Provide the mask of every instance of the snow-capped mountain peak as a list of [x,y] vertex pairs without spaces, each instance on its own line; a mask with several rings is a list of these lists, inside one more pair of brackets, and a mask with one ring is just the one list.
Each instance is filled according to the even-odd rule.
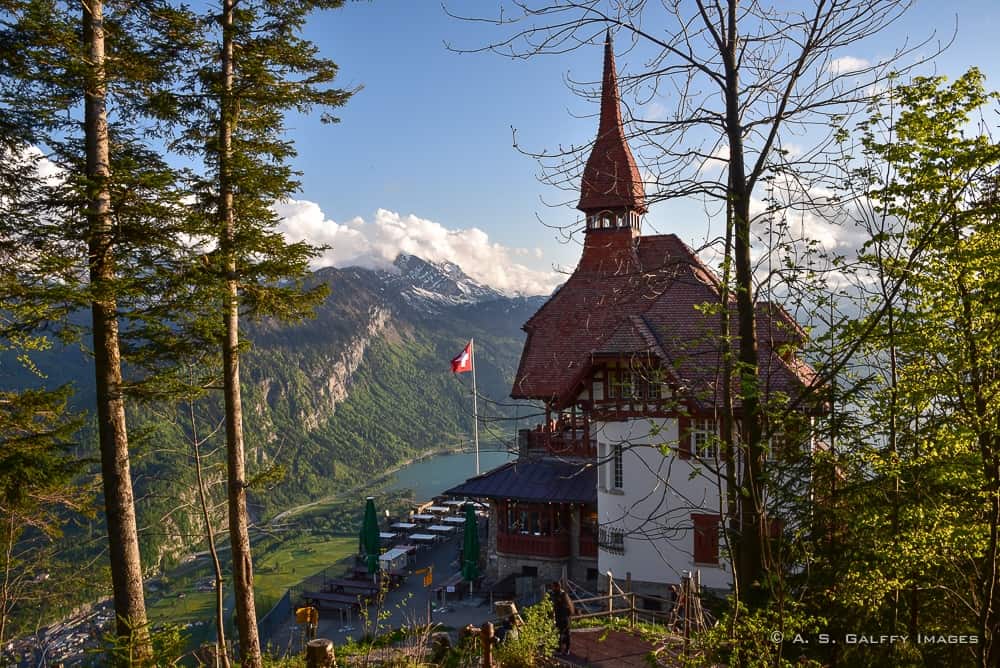
[[428,261],[414,255],[402,253],[396,258],[393,264],[399,273],[382,272],[384,280],[392,287],[398,290],[405,299],[415,305],[421,304],[429,306],[437,305],[478,303],[503,298],[502,293],[471,278],[457,265],[448,261],[438,262]]

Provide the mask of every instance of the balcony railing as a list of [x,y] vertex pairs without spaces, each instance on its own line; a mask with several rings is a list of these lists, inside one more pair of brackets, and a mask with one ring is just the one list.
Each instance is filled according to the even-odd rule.
[[570,556],[570,542],[567,534],[560,534],[545,536],[538,536],[530,534],[519,534],[497,533],[497,551],[502,553],[557,558]]
[[599,547],[607,552],[621,555],[625,553],[625,545],[624,541],[625,533],[622,529],[615,527],[608,527],[602,526],[599,529],[598,542]]
[[589,429],[585,426],[581,428],[570,428],[552,431],[548,429],[521,430],[520,435],[525,441],[529,451],[537,451],[541,450],[553,455],[567,457],[579,457],[591,459],[597,459],[597,446],[596,439],[589,438]]

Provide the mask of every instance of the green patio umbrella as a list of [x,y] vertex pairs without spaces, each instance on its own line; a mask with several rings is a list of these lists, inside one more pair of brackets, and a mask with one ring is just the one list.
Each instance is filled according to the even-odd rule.
[[368,572],[373,575],[378,570],[378,558],[380,551],[380,532],[374,502],[374,497],[367,497],[364,517],[360,533],[360,543],[361,551],[365,558]]
[[465,518],[463,542],[462,578],[470,583],[470,594],[472,590],[472,583],[479,575],[479,555],[480,551],[477,520],[474,507],[471,503],[465,503]]

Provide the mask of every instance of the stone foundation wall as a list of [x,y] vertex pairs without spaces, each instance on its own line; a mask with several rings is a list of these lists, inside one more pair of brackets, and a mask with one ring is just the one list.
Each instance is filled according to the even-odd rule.
[[497,554],[497,564],[498,580],[511,574],[518,575],[522,574],[524,566],[537,568],[537,581],[545,584],[560,579],[562,575],[563,567],[568,564],[568,559],[548,559],[537,557],[532,557]]

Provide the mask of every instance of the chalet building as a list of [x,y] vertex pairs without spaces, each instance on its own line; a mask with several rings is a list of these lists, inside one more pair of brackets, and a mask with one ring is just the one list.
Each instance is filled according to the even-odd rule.
[[[605,48],[599,132],[583,173],[578,207],[586,221],[584,248],[577,269],[524,326],[527,336],[511,397],[545,404],[546,422],[519,433],[519,458],[454,488],[448,493],[489,501],[490,515],[487,574],[497,579],[518,573],[552,581],[565,573],[574,581],[597,588],[598,575],[612,571],[616,578],[630,577],[634,590],[663,596],[683,571],[700,570],[703,585],[722,590],[731,587],[731,566],[721,557],[720,477],[714,474],[717,443],[716,414],[721,403],[720,284],[715,274],[674,234],[642,236],[640,223],[647,210],[643,185],[623,129],[612,42],[609,34]],[[759,304],[756,323],[759,335],[760,379],[766,398],[793,397],[813,381],[814,371],[794,354],[806,335],[781,307]],[[735,314],[735,303],[725,305]]]

